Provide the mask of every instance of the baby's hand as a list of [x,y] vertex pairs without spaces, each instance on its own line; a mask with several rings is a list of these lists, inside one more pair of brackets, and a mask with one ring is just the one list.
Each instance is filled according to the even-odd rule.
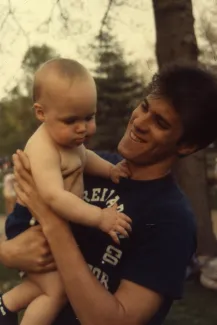
[[127,178],[131,176],[131,173],[128,167],[126,160],[122,160],[122,161],[112,167],[110,172],[110,176],[111,180],[115,183],[119,183],[120,177],[124,177]]
[[130,218],[123,213],[117,211],[117,205],[114,205],[114,206],[110,208],[106,208],[102,210],[101,219],[101,221],[99,225],[99,229],[109,234],[112,238],[117,244],[121,244],[118,237],[118,233],[126,237],[130,237],[129,236],[128,232],[131,232],[132,228],[131,229],[131,224],[132,222]]

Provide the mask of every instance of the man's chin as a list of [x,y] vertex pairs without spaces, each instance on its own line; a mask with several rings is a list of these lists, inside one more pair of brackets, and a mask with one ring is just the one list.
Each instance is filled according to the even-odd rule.
[[118,145],[117,150],[121,157],[127,160],[131,161],[132,157],[132,152],[128,152],[130,151],[124,149],[124,147]]
[[125,158],[124,155],[124,149],[122,145],[122,140],[121,140],[118,145],[117,150],[120,155]]

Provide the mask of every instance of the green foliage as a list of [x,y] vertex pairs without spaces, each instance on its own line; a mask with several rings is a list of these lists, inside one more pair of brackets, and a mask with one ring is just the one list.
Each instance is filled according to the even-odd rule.
[[40,65],[45,62],[53,58],[58,57],[57,53],[51,48],[50,47],[46,45],[42,45],[41,47],[37,46],[33,46],[29,48],[25,54],[23,59],[22,62],[22,67],[26,73],[31,73],[29,74],[33,75]]
[[7,156],[13,154],[16,149],[24,147],[27,140],[35,130],[37,128],[38,124],[33,113],[32,106],[33,105],[31,97],[32,81],[35,70],[43,63],[48,60],[57,56],[56,52],[51,48],[45,45],[41,47],[35,46],[29,48],[26,53],[22,62],[22,66],[24,73],[23,80],[10,91],[7,97],[0,104],[0,139],[4,139],[0,141],[0,156]]
[[95,53],[95,58],[97,65],[95,72],[95,79],[97,86],[98,97],[97,128],[97,133],[90,143],[90,147],[99,150],[109,150],[114,151],[117,147],[118,142],[123,135],[130,113],[140,99],[143,93],[142,82],[141,78],[135,73],[135,67],[125,62],[122,49],[118,43],[112,35],[111,31],[108,29],[102,32],[96,39],[95,45],[93,49]]
[[0,150],[1,156],[13,154],[18,148],[22,149],[24,146],[28,138],[33,132],[36,129],[37,123],[32,111],[32,102],[30,98],[20,95],[15,98],[5,100],[1,103],[0,120],[0,138],[5,140],[0,142]]

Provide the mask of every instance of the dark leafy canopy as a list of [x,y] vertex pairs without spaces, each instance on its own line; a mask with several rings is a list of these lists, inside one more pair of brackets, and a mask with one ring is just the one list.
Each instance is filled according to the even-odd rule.
[[97,65],[95,72],[95,78],[97,86],[98,96],[97,129],[97,133],[89,144],[93,148],[103,150],[116,150],[118,142],[123,134],[130,114],[132,110],[140,99],[143,93],[143,87],[144,85],[140,77],[136,75],[134,66],[126,63],[124,59],[123,52],[120,46],[113,36],[109,28],[105,28],[96,39],[94,46],[95,58]]
[[32,75],[33,75],[37,68],[43,63],[51,59],[51,58],[58,57],[57,53],[53,49],[46,45],[42,45],[41,47],[37,46],[33,46],[29,48],[25,54],[23,59],[22,62],[22,68],[24,69],[25,73],[29,73]]

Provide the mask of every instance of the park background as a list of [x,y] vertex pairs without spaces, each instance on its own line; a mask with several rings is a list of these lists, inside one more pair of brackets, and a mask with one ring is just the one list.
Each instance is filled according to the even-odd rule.
[[[152,75],[166,63],[176,59],[188,59],[201,62],[217,73],[217,0],[42,0],[0,0],[0,161],[8,160],[17,148],[23,148],[27,139],[38,126],[32,111],[31,88],[34,73],[38,66],[45,61],[58,56],[76,59],[90,69],[97,83],[98,94],[97,133],[89,144],[92,149],[114,152],[126,125],[130,113],[142,97],[145,89]],[[196,215],[198,227],[198,256],[217,256],[216,236],[217,232],[217,189],[214,171],[217,154],[217,143],[213,143],[210,147],[182,161],[177,166],[175,172],[181,186],[190,199]],[[217,293],[201,286],[198,273],[186,281],[185,300],[175,303],[164,325],[217,325]],[[0,265],[0,290],[6,290],[18,281],[16,271],[8,270]],[[0,232],[3,237],[4,213],[4,206],[0,187]],[[2,187],[3,172],[0,176],[0,186]]]

